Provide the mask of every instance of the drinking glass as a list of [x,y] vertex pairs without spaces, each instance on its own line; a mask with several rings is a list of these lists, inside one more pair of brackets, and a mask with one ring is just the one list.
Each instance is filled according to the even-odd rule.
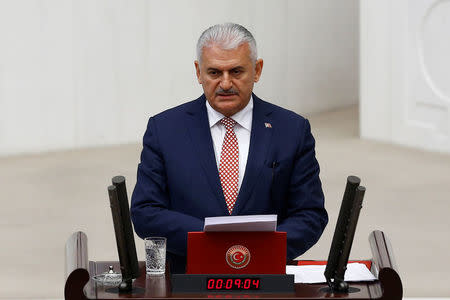
[[146,273],[150,275],[160,275],[165,273],[166,251],[166,237],[148,237],[144,239],[145,243],[146,257]]

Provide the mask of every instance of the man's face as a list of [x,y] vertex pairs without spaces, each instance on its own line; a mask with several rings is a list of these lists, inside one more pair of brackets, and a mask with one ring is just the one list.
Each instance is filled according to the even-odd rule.
[[205,95],[210,105],[217,111],[228,117],[233,115],[241,110],[248,104],[253,88],[254,83],[258,81],[262,71],[263,61],[260,59],[253,63],[250,57],[250,51],[248,43],[242,43],[239,47],[229,50],[225,50],[214,44],[208,47],[204,47],[201,59],[201,64],[197,61],[195,61],[196,72],[199,84],[202,84]]

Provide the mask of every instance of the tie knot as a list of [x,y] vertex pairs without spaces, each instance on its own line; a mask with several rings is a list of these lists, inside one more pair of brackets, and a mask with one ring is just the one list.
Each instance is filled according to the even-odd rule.
[[235,127],[236,121],[231,118],[227,117],[225,117],[221,119],[220,122],[225,126],[226,130],[228,130],[233,129],[234,125]]

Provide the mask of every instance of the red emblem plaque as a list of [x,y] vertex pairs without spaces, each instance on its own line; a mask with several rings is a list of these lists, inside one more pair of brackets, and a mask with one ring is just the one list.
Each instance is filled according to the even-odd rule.
[[227,250],[226,255],[226,261],[230,267],[237,269],[241,269],[246,267],[249,264],[251,255],[250,256],[250,251],[245,247],[241,245],[234,245]]

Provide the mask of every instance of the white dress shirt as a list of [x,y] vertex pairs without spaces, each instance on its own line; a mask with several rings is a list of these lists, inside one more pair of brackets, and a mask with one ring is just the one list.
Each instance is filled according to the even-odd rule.
[[[240,190],[246,167],[250,142],[250,136],[252,124],[253,98],[251,97],[249,102],[244,109],[243,109],[230,117],[237,122],[234,127],[234,131],[238,140],[239,156],[239,175],[238,190]],[[215,154],[217,166],[218,170],[219,170],[222,145],[226,131],[225,127],[219,121],[225,116],[211,107],[208,101],[206,101],[207,112],[208,116]]]

